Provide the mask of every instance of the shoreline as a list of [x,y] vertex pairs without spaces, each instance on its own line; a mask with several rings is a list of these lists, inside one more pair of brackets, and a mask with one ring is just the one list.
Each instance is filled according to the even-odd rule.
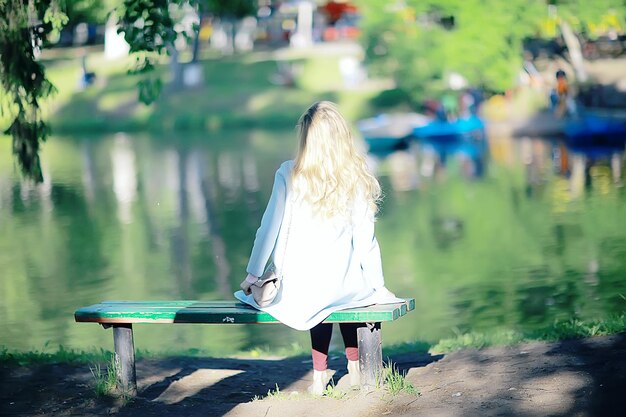
[[[118,133],[158,134],[167,133],[177,133],[194,134],[213,133],[228,129],[253,129],[270,130],[277,129],[281,130],[292,129],[298,116],[294,113],[277,115],[273,117],[235,114],[225,116],[212,115],[204,116],[176,115],[172,118],[160,120],[158,124],[154,120],[110,119],[105,117],[86,120],[69,124],[65,122],[55,123],[53,117],[50,122],[53,134],[66,135],[76,135]],[[500,137],[504,136],[513,137],[563,137],[567,118],[556,118],[549,109],[541,109],[536,112],[517,117],[483,117],[488,137]],[[584,112],[615,119],[626,122],[626,109],[602,108],[587,108]]]
[[[556,118],[549,109],[545,109],[526,117],[514,118],[510,118],[505,120],[491,119],[487,119],[485,123],[488,137],[546,137],[550,138],[557,137],[564,137],[564,131],[568,118]],[[589,113],[626,122],[626,109],[593,108],[585,109],[585,113]]]

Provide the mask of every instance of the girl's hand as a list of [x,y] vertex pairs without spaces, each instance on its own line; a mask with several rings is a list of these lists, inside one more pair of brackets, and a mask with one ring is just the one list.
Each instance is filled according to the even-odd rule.
[[249,283],[244,279],[241,283],[239,287],[243,290],[244,294],[248,295],[251,294],[250,288],[251,284]]
[[259,279],[255,276],[251,274],[248,274],[245,279],[241,282],[240,287],[246,295],[250,295],[251,293],[250,286]]

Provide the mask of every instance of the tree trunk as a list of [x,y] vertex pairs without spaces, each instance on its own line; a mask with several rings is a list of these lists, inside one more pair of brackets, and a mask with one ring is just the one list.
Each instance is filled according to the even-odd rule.
[[566,22],[563,22],[559,25],[570,56],[571,63],[575,71],[578,82],[584,82],[588,79],[584,64],[584,60],[582,54],[581,45],[579,40]]
[[178,51],[174,45],[169,45],[168,48],[170,52],[170,71],[172,80],[170,84],[170,89],[177,89],[181,87],[183,78],[183,67],[179,60],[179,55]]

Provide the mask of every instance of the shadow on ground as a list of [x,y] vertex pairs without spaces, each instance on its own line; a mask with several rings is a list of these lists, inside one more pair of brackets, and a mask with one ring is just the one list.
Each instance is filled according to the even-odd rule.
[[[305,356],[271,360],[174,357],[162,359],[147,359],[139,361],[137,371],[140,391],[137,399],[127,404],[110,398],[96,397],[93,390],[93,380],[88,365],[69,364],[21,366],[14,364],[0,364],[0,416],[42,415],[66,416],[73,415],[90,416],[114,414],[118,416],[219,416],[240,417],[254,415],[267,416],[304,415],[314,417],[330,415],[353,417],[369,415],[457,417],[484,416],[520,416],[529,417],[552,416],[622,416],[626,406],[626,333],[616,335],[550,343],[535,342],[513,346],[459,351],[443,357],[410,353],[404,353],[390,356],[401,371],[407,371],[407,379],[422,393],[419,397],[405,393],[391,396],[379,391],[351,394],[342,399],[316,399],[299,394],[291,401],[289,393],[296,391],[302,393],[311,382],[310,359]],[[345,358],[331,358],[330,368],[338,370],[334,378],[339,386],[344,375]],[[277,384],[285,395],[281,398],[271,398],[260,401],[250,401],[256,396],[264,396]]]
[[[87,364],[67,364],[35,365],[23,367],[13,364],[0,364],[0,415],[14,416],[33,415],[53,415],[58,416],[73,415],[90,416],[114,414],[120,416],[224,416],[240,404],[250,403],[255,396],[264,397],[278,386],[283,393],[298,392],[303,394],[311,383],[311,360],[307,355],[282,359],[271,360],[175,357],[160,359],[144,359],[137,362],[138,392],[137,399],[125,404],[121,400],[108,397],[96,397],[94,390],[94,379]],[[402,372],[424,366],[442,357],[425,354],[403,354],[392,358]],[[337,371],[333,377],[336,384],[346,375],[345,358],[333,357],[329,361],[329,367]],[[299,403],[299,407],[308,406],[307,401]]]
[[422,397],[407,408],[401,401],[389,410],[393,416],[415,415],[427,410],[423,415],[464,417],[477,416],[623,416],[626,408],[626,333],[613,336],[564,341],[553,343],[532,343],[508,347],[461,351],[450,354],[440,361],[425,368],[411,369],[407,378],[421,390]]

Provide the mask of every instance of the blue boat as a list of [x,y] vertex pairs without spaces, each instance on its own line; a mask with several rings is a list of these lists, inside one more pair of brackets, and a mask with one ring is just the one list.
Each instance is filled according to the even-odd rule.
[[426,125],[430,119],[422,114],[414,113],[399,113],[397,114],[381,114],[371,118],[358,121],[356,126],[363,136],[364,140],[368,146],[370,152],[378,153],[391,151],[402,148],[407,146],[412,136],[413,127]]
[[618,146],[623,145],[626,140],[626,123],[625,121],[609,117],[592,114],[585,114],[580,117],[575,119],[567,120],[565,124],[564,131],[567,143],[576,146]]
[[421,139],[459,140],[468,138],[483,139],[485,136],[485,130],[483,121],[478,117],[474,115],[465,118],[460,118],[453,121],[441,120],[435,120],[423,126],[416,126],[413,130],[413,134],[416,138]]

